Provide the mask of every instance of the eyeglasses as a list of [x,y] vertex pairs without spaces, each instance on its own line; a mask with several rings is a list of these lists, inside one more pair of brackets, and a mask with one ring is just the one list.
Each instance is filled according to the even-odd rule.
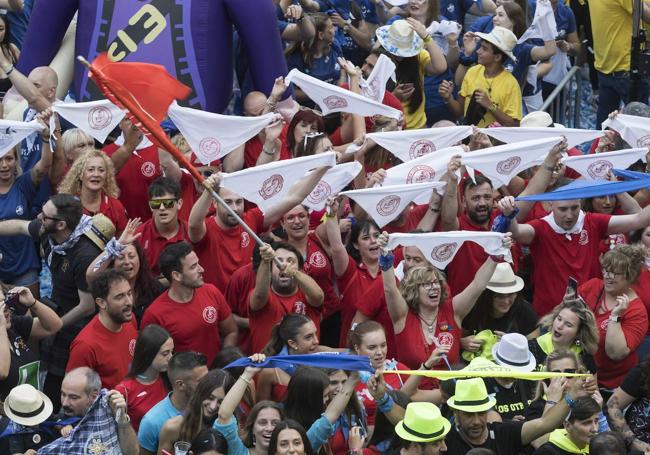
[[169,209],[173,207],[176,203],[178,199],[154,199],[149,201],[149,204],[150,208],[155,210],[160,209],[162,205],[164,208]]
[[608,278],[606,277],[612,278],[621,277],[625,275],[625,273],[612,271],[603,269],[602,272],[604,278]]
[[561,370],[557,369],[559,370],[551,370],[551,372],[556,373],[564,373],[573,374],[577,372],[577,369],[567,369]]
[[428,291],[432,289],[440,289],[441,287],[440,283],[436,281],[434,282],[426,282],[420,283],[420,287],[421,285],[423,289]]
[[41,216],[42,219],[46,220],[63,221],[62,219],[56,217],[48,216],[44,213],[46,212],[41,212],[40,216]]

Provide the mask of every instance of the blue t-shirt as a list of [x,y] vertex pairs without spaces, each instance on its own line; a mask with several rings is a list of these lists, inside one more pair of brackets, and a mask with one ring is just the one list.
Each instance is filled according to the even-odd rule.
[[[40,263],[37,251],[31,238],[23,235],[14,235],[10,236],[0,236],[0,253],[2,257],[0,261],[0,281],[11,283],[17,278],[31,270],[38,270]],[[31,204],[37,192],[37,187],[33,184],[30,173],[26,172],[18,177],[7,193],[0,195],[0,220],[16,219],[31,220]]]
[[172,393],[170,392],[167,397],[158,403],[147,412],[141,421],[138,432],[138,440],[141,447],[151,452],[156,453],[158,449],[159,439],[160,432],[166,421],[177,416],[182,415],[182,412],[176,409],[173,405],[170,398]]
[[11,33],[11,41],[20,49],[21,49],[33,7],[34,0],[23,0],[23,10],[18,12],[7,12],[7,19],[10,25]]
[[482,4],[481,0],[441,0],[439,4],[439,11],[441,16],[445,16],[448,20],[457,22],[463,26],[465,15],[474,4],[477,4],[480,9],[482,9]]
[[341,68],[338,62],[338,57],[342,56],[342,50],[338,43],[335,41],[331,44],[330,53],[320,58],[312,60],[312,67],[307,67],[299,50],[287,57],[287,62],[288,70],[295,68],[302,72],[325,82],[336,84],[339,80]]
[[489,33],[493,30],[494,26],[493,20],[494,16],[489,15],[487,16],[483,16],[476,19],[470,27],[470,31],[474,32]]

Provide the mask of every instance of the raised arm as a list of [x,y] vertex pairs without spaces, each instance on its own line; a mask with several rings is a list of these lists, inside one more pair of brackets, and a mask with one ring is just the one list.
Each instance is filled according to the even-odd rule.
[[8,294],[18,295],[20,304],[28,308],[32,316],[32,328],[29,337],[30,341],[42,339],[55,334],[62,328],[62,321],[55,311],[35,298],[32,293],[27,287],[18,286],[11,289]]
[[618,387],[607,402],[607,410],[609,418],[609,422],[613,430],[622,434],[629,448],[645,452],[650,452],[650,445],[638,439],[634,433],[629,427],[625,418],[624,411],[630,404],[638,398],[627,393]]
[[409,17],[406,20],[412,28],[424,42],[425,49],[429,55],[430,60],[424,68],[424,71],[427,76],[443,74],[447,69],[447,62],[444,54],[441,48],[436,44],[428,33],[424,24],[413,18]]
[[83,318],[93,314],[95,310],[95,301],[90,293],[78,290],[79,300],[79,304],[66,313],[62,318],[64,328],[72,325]]
[[121,120],[120,125],[124,139],[124,143],[111,155],[111,159],[114,165],[116,174],[123,167],[134,152],[136,151],[137,147],[143,139],[143,134],[138,129],[129,119],[125,117]]
[[384,250],[388,242],[388,234],[384,231],[378,238],[378,243],[381,249],[380,263],[382,279],[384,287],[384,292],[388,311],[392,321],[395,333],[399,333],[404,329],[406,318],[408,311],[408,306],[401,294],[396,282],[393,265],[393,254]]
[[288,194],[279,202],[268,209],[264,216],[264,227],[266,228],[276,223],[283,215],[294,207],[302,203],[312,191],[330,167],[328,166],[322,166],[315,169],[308,175],[299,180],[290,190]]
[[347,269],[350,258],[346,249],[342,241],[337,215],[339,204],[337,198],[329,197],[326,203],[326,220],[325,224],[327,237],[331,253],[332,263],[336,277],[341,277]]
[[[204,190],[199,197],[192,208],[188,221],[188,238],[192,243],[196,243],[202,240],[206,234],[206,228],[205,219],[212,203],[212,197],[209,191]],[[221,173],[217,173],[210,176],[204,180],[204,185],[215,191],[218,191],[221,179]]]
[[440,215],[441,209],[442,198],[435,189],[432,191],[432,195],[429,201],[429,208],[425,214],[420,220],[417,226],[417,229],[420,229],[425,232],[432,232],[437,222]]
[[[230,423],[235,411],[238,407],[247,390],[249,385],[257,373],[261,371],[261,369],[256,367],[248,366],[233,385],[224,398],[219,408],[217,422],[222,425]],[[250,357],[255,361],[264,361],[265,357],[263,354],[256,354]]]
[[280,115],[276,113],[276,117],[273,122],[265,127],[265,140],[263,144],[262,150],[256,162],[256,166],[267,164],[279,160],[282,143],[279,137],[284,127],[284,123]]
[[608,226],[608,234],[617,234],[630,232],[639,229],[644,228],[650,225],[650,206],[647,206],[638,213],[627,215],[615,215],[611,217]]
[[[10,81],[19,93],[27,102],[29,106],[40,112],[52,106],[52,104],[46,96],[40,91],[38,87],[16,68],[14,66],[4,54],[4,52],[0,52],[0,68]],[[50,89],[56,91],[56,85]]]
[[30,221],[21,220],[17,219],[12,219],[10,220],[0,221],[0,236],[21,235],[30,236],[29,227]]
[[[515,241],[528,246],[534,239],[535,235],[535,231],[533,227],[527,224],[519,224],[516,218],[514,218],[510,221],[509,230],[512,234],[512,239]],[[497,204],[499,209],[504,215],[509,216],[515,211],[515,201],[513,196],[505,196]]]
[[461,165],[460,156],[456,155],[448,162],[447,172],[441,179],[447,182],[440,208],[441,226],[443,231],[453,231],[459,229],[458,212],[458,178],[456,174]]
[[315,35],[315,28],[313,22],[305,14],[301,5],[292,4],[287,7],[285,11],[285,18],[294,20],[295,23],[289,23],[282,33],[282,39],[286,41],[310,41]]
[[[460,293],[453,297],[452,302],[455,316],[458,322],[462,321],[469,313],[475,304],[477,299],[485,289],[496,268],[496,263],[490,255],[488,258],[478,270],[475,275],[471,283]],[[504,237],[504,242],[510,244],[510,236]]]
[[342,389],[332,400],[327,407],[324,413],[324,417],[332,424],[336,422],[341,414],[342,414],[354,392],[359,379],[358,372],[354,371],[350,375],[347,380],[346,380]]
[[260,248],[261,261],[256,272],[256,279],[255,286],[251,294],[249,304],[250,310],[251,312],[261,310],[268,302],[268,296],[271,283],[271,271],[272,263],[275,253],[269,244],[263,244]]
[[[118,246],[118,250],[120,250],[132,243],[141,236],[141,233],[137,233],[135,232],[142,223],[140,218],[136,218],[134,219],[129,219],[126,226],[119,239],[117,239]],[[108,251],[104,250],[90,263],[86,271],[86,280],[88,284],[91,284],[103,271],[107,269],[111,261],[109,259],[105,260],[102,260]],[[96,268],[96,264],[101,261],[100,266]],[[122,254],[116,251],[114,252],[118,254]]]
[[[36,119],[45,129],[41,131],[42,147],[41,156],[39,160],[30,171],[31,179],[35,186],[39,185],[44,177],[49,174],[53,160],[53,154],[50,145],[50,138],[49,121],[54,112],[49,108],[37,115]],[[60,139],[60,133],[55,139]]]
[[544,46],[536,46],[531,49],[531,58],[533,62],[536,62],[549,59],[556,53],[557,49],[557,45],[555,39],[544,41]]
[[324,300],[324,292],[312,277],[305,273],[297,267],[297,264],[289,263],[285,268],[283,273],[294,278],[299,289],[302,291],[306,298],[307,304],[313,307],[321,307]]

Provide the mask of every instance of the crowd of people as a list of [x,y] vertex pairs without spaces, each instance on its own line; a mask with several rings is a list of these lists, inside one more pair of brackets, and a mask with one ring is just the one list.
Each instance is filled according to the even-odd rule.
[[[270,94],[255,91],[244,70],[238,76],[242,97],[233,104],[248,118],[273,113],[273,122],[220,159],[204,163],[172,121],[164,121],[165,134],[206,180],[198,182],[169,151],[158,147],[126,116],[104,142],[56,113],[58,77],[53,69],[41,66],[24,75],[16,68],[22,39],[12,41],[11,14],[28,13],[32,1],[0,0],[0,7],[15,11],[0,15],[0,93],[15,92],[28,102],[22,119],[39,127],[0,157],[0,421],[0,454],[279,455],[348,454],[650,454],[650,223],[650,188],[571,199],[531,201],[518,198],[556,190],[588,177],[563,163],[567,156],[595,155],[642,146],[640,159],[628,169],[647,173],[648,143],[627,143],[621,131],[609,128],[578,149],[565,138],[545,148],[543,156],[503,184],[464,164],[463,157],[504,144],[486,133],[485,128],[556,128],[558,137],[571,133],[540,108],[574,63],[586,67],[598,107],[595,125],[621,118],[650,119],[648,80],[631,84],[630,59],[633,19],[632,0],[276,0],[279,39],[283,41],[288,66],[324,83],[364,96],[380,82],[380,102],[401,113],[400,118],[344,112],[322,115],[320,102],[279,76]],[[400,206],[400,195],[378,201],[376,213],[353,196],[354,191],[381,187],[406,162],[369,133],[451,129],[471,124],[471,134],[456,143],[444,170],[409,182],[443,181],[423,199]],[[329,153],[337,165],[312,168],[271,205],[262,207],[232,189],[227,180],[238,172]],[[355,173],[316,210],[311,202],[329,170],[355,162]],[[424,240],[394,246],[398,234],[423,239],[462,231],[461,243],[441,243],[427,250]],[[342,369],[335,359],[365,360],[366,368]],[[650,2],[643,0],[641,17],[650,23]],[[473,368],[477,375],[437,376]],[[552,373],[537,381],[530,373]],[[283,179],[269,183],[280,192]],[[502,377],[479,373],[500,370]]]

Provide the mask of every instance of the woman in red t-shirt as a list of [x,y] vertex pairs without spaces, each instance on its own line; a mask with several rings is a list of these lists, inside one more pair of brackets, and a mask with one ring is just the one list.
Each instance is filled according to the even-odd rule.
[[598,373],[598,381],[600,386],[607,389],[613,389],[621,384],[627,372],[638,363],[638,357],[635,351],[648,331],[648,316],[645,307],[632,287],[639,276],[645,260],[645,251],[636,246],[622,245],[602,255],[601,263],[604,279],[594,278],[586,282],[578,288],[579,295],[592,310],[595,316],[600,337],[598,349],[594,357]]
[[119,200],[119,188],[116,182],[113,162],[105,153],[98,150],[91,149],[85,152],[75,161],[59,186],[58,192],[79,196],[82,204],[84,214],[91,216],[101,213],[107,216],[114,224],[118,235],[125,229],[128,220],[125,208]]
[[146,413],[155,405],[166,397],[170,389],[165,373],[174,349],[174,343],[169,333],[159,325],[151,324],[144,328],[139,335],[135,345],[133,358],[128,375],[114,388],[125,397],[128,412],[133,428],[137,433],[140,422]]
[[[411,268],[397,287],[390,255],[387,255],[382,271],[386,301],[395,332],[398,358],[412,369],[416,369],[422,366],[426,369],[448,368],[460,359],[461,321],[470,311],[485,288],[496,268],[497,262],[490,256],[477,272],[472,282],[463,291],[452,298],[448,294],[443,273],[430,264]],[[446,355],[448,366],[439,361],[434,366],[425,363],[437,347]],[[379,240],[381,247],[388,243],[388,234],[383,233]],[[504,247],[509,248],[511,243],[510,236],[505,236]],[[434,383],[428,383],[429,388]]]
[[646,254],[645,259],[645,263],[642,267],[641,273],[635,284],[633,284],[633,288],[645,306],[650,320],[650,226],[633,232],[629,238],[630,243],[643,247]]
[[[616,195],[612,195],[589,198],[584,201],[583,208],[585,212],[597,213],[609,215],[613,215],[632,214],[640,212],[641,208],[637,201],[627,192],[623,192]],[[604,253],[612,249],[617,245],[627,243],[627,236],[624,234],[611,234],[601,241],[600,252]]]

